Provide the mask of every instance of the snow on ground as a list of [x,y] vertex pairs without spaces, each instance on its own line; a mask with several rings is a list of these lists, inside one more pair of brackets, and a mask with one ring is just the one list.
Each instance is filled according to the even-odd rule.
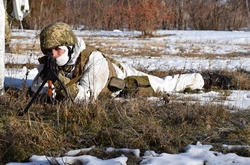
[[[241,157],[233,153],[225,154],[219,152],[211,151],[209,150],[213,147],[210,145],[203,145],[200,143],[198,141],[196,145],[189,145],[184,148],[185,152],[177,154],[173,154],[163,153],[159,154],[152,151],[147,151],[143,153],[141,157],[142,161],[138,164],[143,165],[205,165],[203,164],[210,165],[249,165],[250,161],[250,158]],[[38,156],[40,155],[33,155],[29,160],[30,162],[23,163],[13,162],[6,164],[9,165],[39,165],[58,164],[62,165],[67,164],[72,164],[77,162],[84,165],[126,165],[127,160],[128,158],[122,154],[120,157],[104,160],[99,159],[96,157],[90,155],[86,155],[76,156],[75,155],[83,151],[90,150],[88,149],[81,149],[77,150],[73,150],[69,153],[67,153],[62,157],[49,157],[44,155]],[[111,148],[107,148],[107,153],[120,151],[126,153],[130,152],[131,153],[138,157],[140,156],[140,149],[129,149],[125,148],[119,149]],[[233,148],[235,146],[229,146]],[[242,146],[245,147],[250,147],[248,146]]]
[[[126,62],[135,67],[143,67],[149,71],[175,69],[197,71],[223,69],[232,70],[243,69],[250,72],[250,32],[238,31],[172,31],[168,30],[164,31],[157,31],[157,34],[162,35],[158,37],[144,39],[134,38],[141,33],[136,31],[79,31],[75,30],[76,35],[84,38],[86,42],[98,47],[107,47],[111,50],[118,50],[115,52],[135,52],[127,56],[119,56],[119,54],[112,54],[111,56],[122,62]],[[141,156],[142,160],[139,165],[157,165],[161,164],[168,165],[224,165],[250,165],[250,158],[244,158],[232,153],[228,154],[224,154],[212,151],[212,146],[208,145],[203,145],[197,142],[197,145],[188,145],[185,149],[185,153],[175,154],[164,153],[158,154],[153,151],[149,151],[143,154],[137,149],[116,149],[108,148],[107,152],[121,150],[125,152],[132,152],[137,156]],[[221,104],[227,106],[229,110],[250,110],[250,91],[242,90],[232,90],[226,98],[222,97],[223,94],[214,91],[208,92],[201,92],[197,94],[182,94],[178,93],[174,94],[177,98],[191,97],[202,103],[208,103]],[[61,164],[65,164],[74,162],[78,160],[85,165],[106,165],[126,164],[127,158],[123,155],[117,158],[104,160],[88,155],[78,156],[73,156],[78,152],[85,149],[74,150],[68,152],[72,154],[65,154],[65,157],[55,158],[50,158],[46,156],[38,156],[34,155],[30,159],[31,162],[23,163],[9,163],[9,165],[23,164],[42,165],[55,161]],[[25,67],[20,69],[6,69],[5,76],[5,86],[13,86],[22,88],[24,82],[29,86],[37,72],[36,68],[28,70]],[[39,43],[38,35],[40,31],[26,30],[22,31],[16,30],[12,30],[13,38],[10,45],[17,50],[22,47],[37,47]],[[6,52],[5,62],[20,63],[33,63],[37,64],[37,58],[41,56],[41,52],[36,48],[10,54]],[[183,53],[195,53],[199,55],[195,57],[184,57],[174,55]],[[208,59],[201,56],[204,54],[218,54],[217,58]],[[138,51],[149,50],[148,56],[137,56]],[[150,56],[150,50],[154,51],[156,50],[160,52],[161,56]],[[242,56],[227,58],[227,53],[237,53]],[[227,146],[226,144],[221,147],[227,148],[235,146]],[[236,146],[241,147],[250,148],[249,146]]]

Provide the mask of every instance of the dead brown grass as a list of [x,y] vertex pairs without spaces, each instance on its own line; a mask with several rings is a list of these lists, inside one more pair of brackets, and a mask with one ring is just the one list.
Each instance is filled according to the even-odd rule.
[[[153,102],[141,97],[126,100],[121,102],[106,98],[102,98],[94,104],[77,104],[72,105],[65,103],[59,103],[55,105],[48,104],[40,101],[35,102],[30,109],[28,114],[21,116],[17,115],[18,110],[25,108],[30,98],[25,93],[12,89],[8,89],[5,95],[0,97],[1,101],[0,136],[1,143],[0,150],[0,158],[1,162],[19,161],[24,161],[33,154],[44,154],[50,156],[62,156],[67,150],[96,146],[96,156],[105,159],[116,155],[107,155],[104,151],[106,147],[140,149],[142,153],[146,150],[153,150],[157,152],[179,153],[186,145],[195,143],[200,140],[203,144],[210,144],[214,145],[216,150],[221,151],[220,144],[249,144],[249,126],[250,120],[249,115],[249,111],[245,111],[243,116],[240,112],[232,114],[226,111],[225,107],[221,106],[217,106],[207,103],[206,105],[192,104],[187,100],[180,103],[165,104],[164,102]],[[127,164],[134,164],[138,163],[139,159],[132,155],[128,154],[130,158]],[[245,156],[250,156],[246,153],[240,153]]]

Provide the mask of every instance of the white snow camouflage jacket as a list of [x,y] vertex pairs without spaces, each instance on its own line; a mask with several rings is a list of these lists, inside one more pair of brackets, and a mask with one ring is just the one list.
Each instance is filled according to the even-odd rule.
[[[94,51],[89,55],[89,59],[86,63],[84,67],[83,75],[77,83],[78,92],[75,98],[73,98],[75,102],[79,101],[83,101],[87,102],[96,100],[98,96],[106,85],[108,81],[110,72],[107,60],[104,56],[100,51]],[[137,70],[130,66],[125,63],[120,63],[124,69],[122,71],[117,65],[113,63],[113,66],[115,70],[117,78],[123,79],[129,76],[148,76],[150,83],[152,87],[155,92],[159,92],[170,93],[178,91],[182,91],[187,88],[193,89],[202,89],[204,85],[204,81],[200,73],[180,74],[172,76],[168,76],[161,78],[151,75],[145,73]],[[80,54],[86,47],[85,43],[82,38],[78,38],[78,42],[75,46],[71,61],[66,65],[73,65]],[[44,81],[39,77],[37,75],[32,84],[31,89],[34,92],[36,92],[42,83]],[[47,85],[45,85],[43,89],[40,93],[47,93]],[[41,64],[38,68],[38,72],[41,72],[43,65]]]

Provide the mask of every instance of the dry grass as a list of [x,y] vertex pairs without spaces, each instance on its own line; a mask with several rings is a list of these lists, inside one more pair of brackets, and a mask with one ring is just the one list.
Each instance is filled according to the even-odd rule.
[[[113,155],[108,156],[104,151],[105,147],[124,148],[140,148],[142,153],[146,150],[150,149],[160,153],[162,152],[175,153],[181,152],[186,145],[200,141],[204,144],[210,144],[214,145],[216,150],[221,151],[220,144],[249,144],[250,140],[249,124],[250,120],[249,115],[249,111],[245,111],[243,116],[241,112],[231,114],[222,106],[216,106],[209,103],[205,105],[195,104],[190,104],[188,100],[178,103],[167,104],[148,101],[144,98],[137,98],[122,102],[107,98],[98,100],[95,104],[84,104],[73,105],[60,103],[55,105],[48,104],[45,102],[38,101],[34,103],[27,114],[23,116],[17,116],[18,110],[25,108],[30,98],[24,92],[20,92],[14,89],[8,89],[5,95],[0,97],[1,101],[1,121],[0,129],[1,133],[0,138],[1,142],[0,151],[0,158],[1,162],[18,161],[24,161],[33,154],[44,154],[50,156],[60,156],[68,150],[96,146],[98,151],[95,155],[101,158],[107,158]],[[131,159],[129,164],[136,164],[140,159],[128,154]],[[245,156],[250,156],[248,153],[239,153]]]

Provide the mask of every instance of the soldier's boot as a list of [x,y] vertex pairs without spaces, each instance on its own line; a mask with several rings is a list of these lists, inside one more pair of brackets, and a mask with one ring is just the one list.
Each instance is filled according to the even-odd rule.
[[229,89],[233,89],[234,87],[234,86],[232,82],[232,78],[231,78],[227,76],[223,75],[213,72],[204,72],[206,73],[202,73],[203,78],[205,83],[204,84],[204,89],[208,89],[207,90],[212,88],[225,89],[223,90]]

